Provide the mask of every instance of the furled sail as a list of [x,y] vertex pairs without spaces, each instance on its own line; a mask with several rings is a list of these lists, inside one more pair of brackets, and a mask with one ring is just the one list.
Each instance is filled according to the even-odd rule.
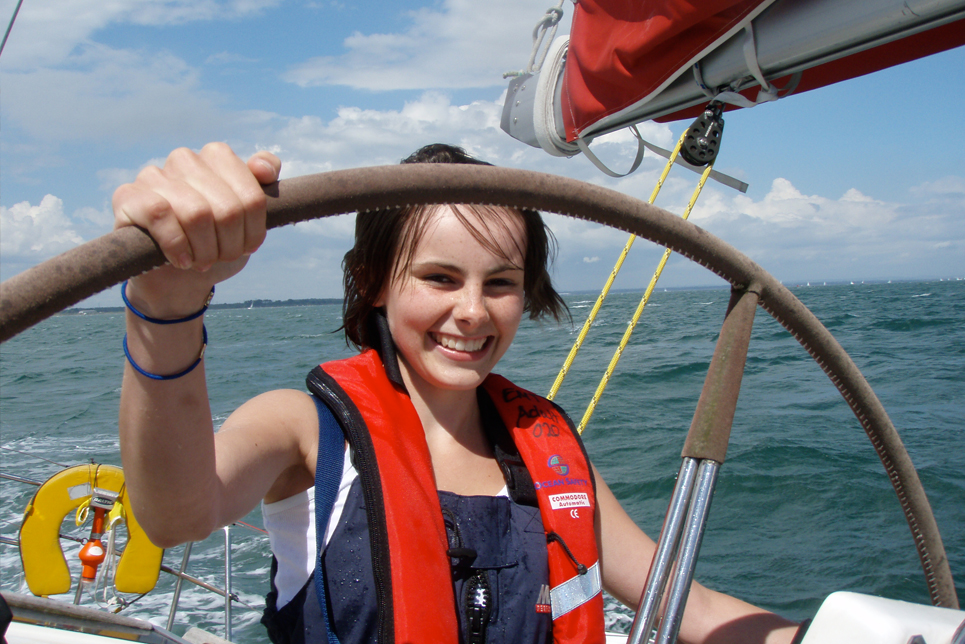
[[965,0],[860,0],[704,0],[698,3],[681,0],[620,1],[610,0],[577,0],[569,38],[558,38],[546,49],[544,62],[530,67],[511,81],[503,111],[502,126],[511,136],[560,157],[576,155],[592,138],[647,120],[669,121],[696,116],[713,97],[728,104],[728,108],[745,107],[835,83],[965,44]]

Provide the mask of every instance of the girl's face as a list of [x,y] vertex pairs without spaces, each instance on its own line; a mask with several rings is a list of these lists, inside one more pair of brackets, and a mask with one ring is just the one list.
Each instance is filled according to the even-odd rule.
[[[509,212],[500,212],[498,221],[488,221],[492,239],[506,257],[501,257],[482,245],[448,207],[444,206],[429,216],[424,233],[415,250],[410,266],[391,280],[376,306],[385,306],[388,324],[400,356],[400,366],[409,384],[451,390],[475,389],[485,379],[511,344],[520,322],[524,306],[524,270],[525,229],[519,217]],[[475,214],[465,212],[469,222],[486,234]]]

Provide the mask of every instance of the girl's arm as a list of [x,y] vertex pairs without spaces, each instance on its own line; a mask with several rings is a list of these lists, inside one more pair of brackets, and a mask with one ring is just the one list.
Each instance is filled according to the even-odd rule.
[[[694,582],[688,597],[680,633],[680,641],[692,644],[786,644],[792,641],[797,629],[797,624],[729,596],[710,590]],[[604,588],[612,595],[635,610],[641,597],[656,545],[628,516],[594,466],[597,488],[597,528]]]
[[[126,363],[122,387],[119,422],[122,459],[135,513],[154,543],[166,547],[188,540],[204,538],[214,529],[246,514],[281,476],[305,466],[304,452],[310,448],[302,441],[317,424],[313,405],[306,395],[295,392],[273,392],[250,401],[231,416],[217,436],[213,431],[202,360],[192,371],[174,379],[158,380],[145,376]],[[142,171],[134,183],[121,186],[114,195],[115,228],[132,225],[146,229],[160,246],[170,264],[130,280],[125,290],[131,305],[148,318],[179,321],[203,308],[213,285],[237,273],[265,238],[266,199],[261,185],[277,181],[281,163],[273,154],[258,153],[245,164],[225,144],[210,144],[197,153],[184,149],[173,151],[162,168],[150,167]],[[168,376],[183,372],[202,357],[203,317],[171,324],[152,323],[128,310],[126,343],[131,359],[146,373]]]

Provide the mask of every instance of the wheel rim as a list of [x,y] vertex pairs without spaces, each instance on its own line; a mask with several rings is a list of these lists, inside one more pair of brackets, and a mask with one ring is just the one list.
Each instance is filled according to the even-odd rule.
[[[934,516],[914,467],[887,413],[856,365],[828,331],[806,307],[776,279],[736,249],[698,227],[654,206],[608,189],[570,179],[528,171],[472,165],[412,164],[338,171],[282,181],[266,188],[269,199],[269,228],[327,216],[413,204],[482,203],[555,212],[618,228],[666,247],[706,267],[738,289],[754,282],[760,287],[760,305],[794,336],[826,373],[855,414],[870,439],[895,490],[920,557],[932,603],[937,606],[959,607],[948,562]],[[0,341],[4,341],[51,315],[113,285],[164,263],[160,250],[142,230],[127,227],[81,246],[5,281],[0,288]]]

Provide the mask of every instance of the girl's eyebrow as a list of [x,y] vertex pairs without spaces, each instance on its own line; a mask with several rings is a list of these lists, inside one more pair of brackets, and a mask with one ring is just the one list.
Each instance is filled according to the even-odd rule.
[[[450,271],[461,275],[465,272],[457,265],[448,262],[428,260],[426,261],[412,264],[412,269],[422,269],[422,270],[435,268]],[[487,274],[491,275],[511,271],[524,271],[523,267],[517,266],[507,262],[497,266]]]

